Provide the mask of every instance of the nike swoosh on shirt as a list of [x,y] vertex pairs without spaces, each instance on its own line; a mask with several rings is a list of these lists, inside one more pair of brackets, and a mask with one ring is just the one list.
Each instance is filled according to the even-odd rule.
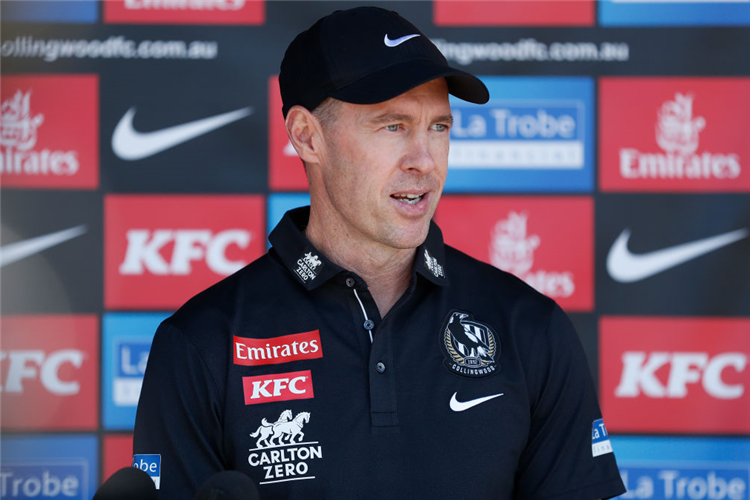
[[610,276],[616,281],[626,283],[642,280],[742,239],[748,236],[748,229],[741,229],[718,235],[642,254],[632,254],[627,247],[631,231],[625,228],[613,244],[608,255],[606,265]]
[[85,233],[87,229],[85,225],[75,227],[6,245],[0,248],[0,268],[7,265],[31,256],[67,241]]
[[393,40],[389,39],[387,33],[384,38],[384,44],[388,47],[395,47],[401,44],[410,39],[420,36],[419,34],[414,34],[403,36],[399,38]]
[[485,402],[490,400],[505,395],[503,393],[482,397],[467,401],[461,402],[456,399],[457,392],[452,395],[450,402],[450,408],[455,412],[459,412],[464,411]]
[[124,160],[139,160],[156,154],[188,141],[252,114],[252,108],[248,107],[155,131],[142,133],[133,128],[133,118],[136,112],[136,107],[131,107],[117,124],[112,137],[112,149],[117,156]]

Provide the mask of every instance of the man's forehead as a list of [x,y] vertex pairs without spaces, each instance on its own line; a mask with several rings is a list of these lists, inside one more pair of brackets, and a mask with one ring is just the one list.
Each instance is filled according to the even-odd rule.
[[345,103],[360,115],[370,119],[376,119],[381,116],[388,115],[412,115],[416,112],[434,115],[443,115],[450,114],[449,94],[447,84],[444,79],[440,78],[423,84],[389,100],[374,104],[357,104]]

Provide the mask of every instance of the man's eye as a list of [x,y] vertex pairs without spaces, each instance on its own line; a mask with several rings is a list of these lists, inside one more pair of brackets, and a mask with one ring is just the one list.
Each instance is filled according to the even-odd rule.
[[448,130],[448,126],[444,124],[436,124],[435,123],[434,128],[436,131],[444,131]]
[[386,130],[396,132],[394,131],[398,131],[399,127],[399,125],[397,124],[394,124],[390,125],[386,125],[385,128]]

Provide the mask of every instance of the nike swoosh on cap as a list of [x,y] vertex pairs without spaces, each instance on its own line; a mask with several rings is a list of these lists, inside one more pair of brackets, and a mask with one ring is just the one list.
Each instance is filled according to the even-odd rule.
[[456,399],[457,391],[452,396],[450,402],[450,408],[455,412],[459,412],[464,411],[485,402],[490,400],[504,395],[504,393],[501,393],[488,396],[482,397],[467,401],[461,402]]
[[133,128],[133,118],[136,112],[136,107],[131,107],[119,121],[112,136],[112,149],[117,156],[124,160],[139,160],[156,154],[210,132],[252,114],[252,108],[249,107],[181,124],[155,131],[142,133]]
[[41,252],[85,233],[87,229],[85,225],[81,225],[72,228],[40,236],[14,243],[6,245],[0,248],[0,268]]
[[395,47],[401,44],[410,39],[420,36],[419,34],[414,34],[403,36],[393,40],[390,39],[387,33],[384,38],[384,44],[388,47]]
[[606,264],[608,273],[616,281],[626,283],[642,280],[742,239],[748,236],[748,229],[742,229],[642,254],[634,254],[629,251],[627,245],[631,233],[629,229],[624,229],[614,243],[609,252]]

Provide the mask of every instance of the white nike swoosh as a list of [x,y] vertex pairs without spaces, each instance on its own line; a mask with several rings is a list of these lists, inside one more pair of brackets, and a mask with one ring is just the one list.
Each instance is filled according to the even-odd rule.
[[2,267],[41,252],[85,233],[87,229],[85,225],[75,227],[6,245],[0,248],[0,267]]
[[608,255],[606,265],[610,276],[616,281],[626,283],[638,281],[647,278],[744,238],[748,236],[748,229],[741,229],[718,235],[638,255],[632,253],[628,250],[627,245],[630,235],[630,230],[625,228],[613,244]]
[[248,107],[233,111],[151,132],[142,133],[135,130],[132,122],[137,108],[131,107],[117,124],[112,137],[112,149],[117,156],[124,160],[139,160],[156,154],[207,133],[252,114],[252,108]]
[[403,36],[399,38],[393,40],[389,39],[387,33],[384,38],[384,44],[388,47],[395,47],[401,44],[410,39],[420,36],[419,34],[414,34]]
[[504,393],[497,394],[483,397],[463,402],[459,402],[456,398],[457,392],[452,395],[450,402],[450,408],[455,412],[460,412],[471,408],[485,402],[490,400],[504,395]]

